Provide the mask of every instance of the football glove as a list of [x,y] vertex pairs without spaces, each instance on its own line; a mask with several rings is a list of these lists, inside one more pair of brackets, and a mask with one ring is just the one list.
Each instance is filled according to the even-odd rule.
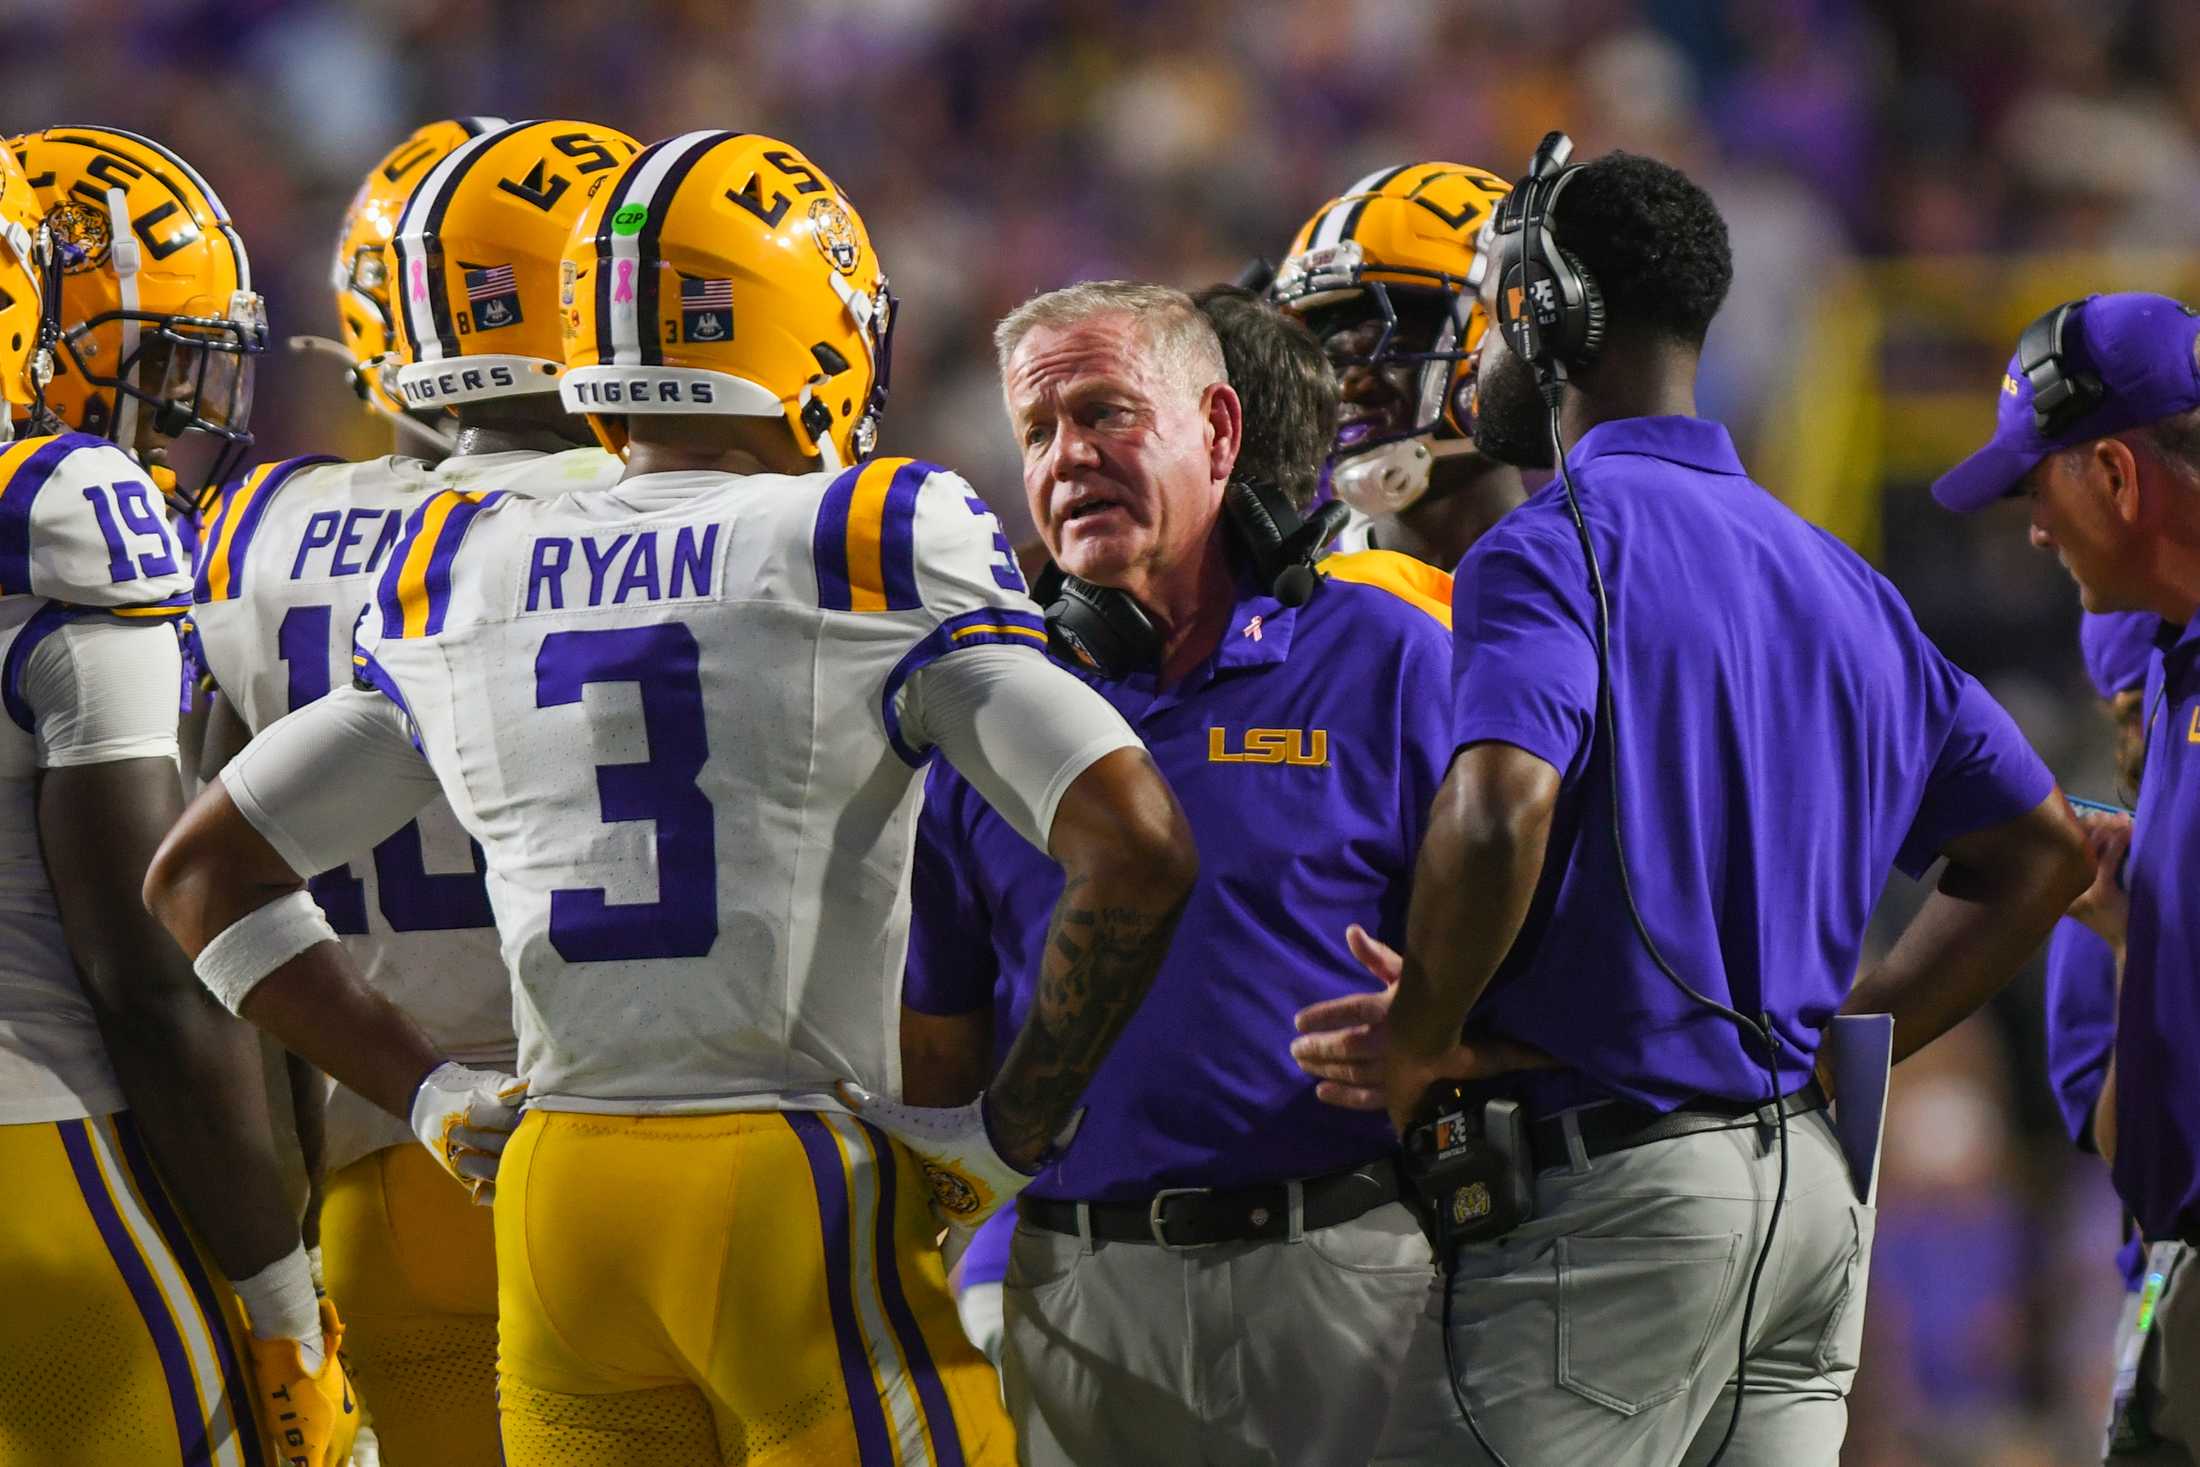
[[472,1069],[447,1060],[423,1079],[413,1099],[410,1121],[414,1132],[444,1168],[465,1185],[476,1205],[489,1205],[493,1202],[494,1180],[502,1152],[519,1121],[526,1082],[501,1072]]
[[983,1112],[983,1096],[964,1106],[948,1108],[909,1106],[874,1095],[851,1082],[841,1082],[840,1095],[859,1116],[904,1143],[921,1161],[940,1219],[952,1228],[974,1228],[1015,1197],[1037,1174],[1025,1172],[1002,1156],[994,1145]]
[[298,1342],[287,1338],[263,1339],[247,1334],[255,1417],[279,1467],[343,1467],[348,1462],[360,1421],[357,1401],[338,1353],[344,1329],[331,1300],[322,1298],[318,1305],[325,1355],[319,1372],[307,1371]]

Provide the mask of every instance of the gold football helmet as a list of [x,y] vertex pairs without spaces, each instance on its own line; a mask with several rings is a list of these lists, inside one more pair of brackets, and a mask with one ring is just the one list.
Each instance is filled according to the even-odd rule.
[[1426,490],[1432,458],[1471,451],[1471,359],[1489,322],[1477,299],[1484,267],[1481,234],[1510,185],[1490,172],[1457,164],[1430,162],[1376,170],[1322,207],[1299,230],[1269,289],[1271,300],[1322,332],[1324,317],[1380,321],[1380,331],[1366,351],[1331,358],[1339,370],[1409,368],[1417,385],[1408,421],[1386,430],[1350,422],[1341,425],[1331,462],[1331,481],[1340,498],[1372,515],[1405,509]]
[[434,409],[491,398],[556,391],[564,363],[556,302],[567,235],[588,202],[601,195],[640,146],[626,134],[592,123],[558,120],[519,123],[466,140],[435,165],[415,188],[398,222],[391,248],[396,276],[396,365],[387,375],[398,399],[410,410]]
[[225,209],[207,181],[171,150],[143,136],[104,127],[58,126],[8,141],[46,212],[54,258],[47,278],[47,310],[58,326],[46,404],[70,427],[110,439],[156,467],[165,455],[163,444],[195,429],[220,441],[201,484],[186,487],[190,499],[233,474],[251,448],[252,357],[267,349],[265,303],[253,289],[248,258]]
[[0,443],[13,438],[16,417],[33,417],[40,409],[42,399],[34,366],[42,346],[42,238],[44,210],[11,152],[0,148]]
[[790,144],[753,134],[701,130],[654,143],[588,205],[567,244],[560,300],[566,333],[563,397],[568,409],[585,413],[605,444],[618,452],[625,444],[625,414],[650,413],[784,417],[802,453],[819,455],[828,469],[846,468],[872,452],[886,395],[894,299],[860,216],[836,185]]
[[509,126],[503,118],[463,117],[427,123],[397,145],[367,173],[353,197],[342,222],[330,279],[335,293],[339,343],[351,363],[351,385],[369,405],[390,415],[404,412],[404,406],[381,380],[380,370],[393,346],[394,328],[390,283],[393,271],[388,248],[403,207],[418,184],[435,165],[468,139]]

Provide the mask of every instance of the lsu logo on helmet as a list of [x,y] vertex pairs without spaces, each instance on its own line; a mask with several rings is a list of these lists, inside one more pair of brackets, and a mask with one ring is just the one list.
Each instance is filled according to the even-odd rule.
[[809,210],[813,236],[820,250],[841,275],[853,275],[860,259],[862,246],[848,211],[836,199],[824,198],[812,203]]
[[1372,434],[1352,424],[1342,429],[1332,459],[1332,479],[1341,497],[1369,514],[1391,513],[1413,503],[1426,488],[1432,457],[1471,450],[1471,359],[1489,323],[1477,299],[1484,269],[1480,237],[1510,185],[1491,173],[1462,164],[1430,162],[1381,169],[1367,175],[1314,213],[1297,233],[1268,291],[1272,301],[1303,320],[1346,307],[1384,324],[1371,350],[1349,359],[1331,355],[1338,367],[1407,368],[1416,382],[1410,423],[1398,431]]
[[562,333],[551,303],[564,295],[562,260],[568,233],[582,212],[641,149],[636,140],[614,129],[572,119],[510,124],[464,140],[432,167],[409,197],[393,234],[395,365],[384,375],[408,410],[437,410],[472,401],[554,391],[563,370]]
[[251,448],[252,358],[267,349],[265,304],[253,288],[248,256],[221,201],[206,180],[172,150],[137,134],[101,127],[61,126],[12,138],[8,143],[41,203],[61,263],[59,299],[46,305],[58,327],[46,403],[69,427],[103,436],[157,465],[167,442],[192,429],[223,443],[202,484],[185,488],[191,500],[231,475]]
[[600,438],[615,451],[624,446],[625,415],[640,412],[784,417],[802,451],[837,471],[870,454],[886,394],[894,298],[859,215],[830,180],[790,144],[754,135],[704,130],[661,141],[646,149],[588,205],[568,242],[561,285],[566,369],[560,391],[569,410],[587,413]]
[[498,117],[463,117],[427,123],[400,142],[369,170],[351,199],[339,231],[329,282],[335,295],[339,345],[351,365],[350,382],[363,400],[379,411],[393,415],[405,409],[380,372],[393,348],[395,328],[390,285],[394,273],[388,250],[405,204],[429,170],[469,139],[510,125]]

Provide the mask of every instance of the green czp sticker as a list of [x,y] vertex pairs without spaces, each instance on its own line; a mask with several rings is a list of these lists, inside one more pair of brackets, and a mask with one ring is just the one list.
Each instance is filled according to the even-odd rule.
[[631,236],[639,233],[649,219],[647,206],[637,203],[630,203],[619,208],[613,215],[612,226],[614,233],[623,236]]

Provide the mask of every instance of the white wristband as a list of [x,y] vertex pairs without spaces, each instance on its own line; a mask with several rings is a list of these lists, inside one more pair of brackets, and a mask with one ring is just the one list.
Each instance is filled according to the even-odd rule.
[[201,950],[193,966],[200,980],[232,1013],[237,1012],[250,993],[272,971],[320,942],[337,940],[337,936],[308,892],[300,890],[251,912],[220,933]]

